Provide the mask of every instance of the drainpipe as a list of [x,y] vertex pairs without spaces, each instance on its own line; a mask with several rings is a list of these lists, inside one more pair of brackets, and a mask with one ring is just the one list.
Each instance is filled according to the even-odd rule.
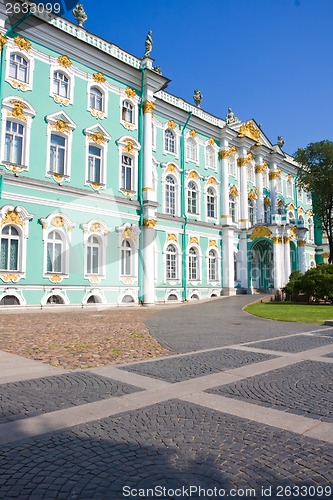
[[139,120],[138,139],[141,146],[139,153],[138,164],[138,190],[139,212],[139,227],[141,231],[139,238],[138,259],[138,273],[139,295],[139,303],[143,304],[143,264],[142,260],[143,250],[143,234],[142,230],[143,222],[143,197],[142,193],[143,181],[143,160],[144,156],[143,131],[143,109],[144,87],[144,75],[145,67],[141,67],[141,101],[139,105]]
[[186,121],[182,128],[180,142],[180,157],[181,179],[181,215],[184,221],[183,223],[182,244],[182,287],[183,289],[182,298],[184,302],[187,300],[187,292],[186,287],[187,283],[186,278],[186,232],[188,220],[186,212],[185,187],[185,151],[184,138],[185,130],[190,119],[192,115],[190,111]]

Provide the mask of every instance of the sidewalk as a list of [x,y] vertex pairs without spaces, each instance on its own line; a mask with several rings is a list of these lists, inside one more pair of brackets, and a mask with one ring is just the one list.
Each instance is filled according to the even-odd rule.
[[[150,332],[183,353],[144,362],[102,367],[83,371],[66,371],[4,353],[0,357],[1,368],[5,362],[8,369],[0,372],[0,392],[2,399],[0,418],[0,494],[1,498],[69,498],[114,499],[139,497],[140,489],[149,498],[192,498],[204,497],[223,498],[227,495],[237,498],[297,498],[297,489],[302,498],[330,498],[332,484],[333,442],[332,376],[333,372],[333,328],[272,322],[253,318],[240,310],[249,297],[232,297],[226,299],[161,311],[147,320]],[[180,319],[182,323],[181,330],[173,327]],[[207,493],[216,487],[213,497]],[[292,497],[287,488],[294,488]]]

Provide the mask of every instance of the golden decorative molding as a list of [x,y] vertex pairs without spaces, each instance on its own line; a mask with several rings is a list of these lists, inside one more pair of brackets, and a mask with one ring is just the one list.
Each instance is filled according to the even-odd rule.
[[71,132],[70,128],[68,127],[69,123],[61,119],[58,119],[55,123],[50,125],[50,128],[59,132],[62,133],[70,134]]
[[313,216],[313,211],[312,210],[308,210],[307,213],[308,216]]
[[3,164],[7,170],[16,174],[21,173],[24,169],[23,167],[16,165],[4,162]]
[[62,277],[58,275],[53,275],[49,277],[49,280],[53,283],[60,283],[62,281]]
[[6,224],[13,224],[20,225],[22,228],[24,225],[24,223],[21,215],[14,209],[15,210],[9,211],[7,212],[5,216],[2,220],[1,222],[1,226],[5,225]]
[[195,244],[199,245],[199,242],[198,237],[191,237],[189,241],[189,244]]
[[90,140],[100,145],[101,145],[105,144],[106,140],[106,139],[103,133],[99,132],[95,132],[93,133],[88,135],[89,140]]
[[272,240],[273,244],[282,244],[283,240],[281,236],[275,236],[271,238],[273,239]]
[[93,76],[93,80],[98,83],[104,83],[106,80],[106,78],[104,74],[100,72],[97,72],[92,75]]
[[218,182],[217,181],[215,178],[215,177],[212,176],[208,178],[207,183],[207,184],[212,185],[217,185]]
[[279,169],[278,170],[270,172],[269,175],[269,180],[274,180],[281,176],[282,171],[283,170]]
[[262,226],[258,226],[256,227],[255,227],[250,236],[250,239],[253,240],[256,238],[258,238],[265,237],[270,238],[271,234],[272,234],[268,227]]
[[123,152],[132,153],[134,148],[134,144],[135,144],[133,140],[129,139],[125,140],[126,146],[123,147]]
[[156,220],[152,219],[144,219],[143,222],[143,226],[149,228],[154,228],[156,226],[157,222]]
[[53,176],[53,178],[56,182],[60,182],[64,179],[64,175],[56,173],[54,174],[53,174],[52,178]]
[[290,230],[290,233],[292,238],[296,237],[297,233],[297,226],[293,226]]
[[71,101],[67,98],[62,97],[57,95],[58,94],[53,94],[53,98],[56,103],[58,104],[62,104],[66,106],[68,106],[70,102]]
[[249,222],[249,219],[245,218],[247,219],[239,219],[238,222],[240,223],[245,222]]
[[278,207],[283,207],[284,205],[283,199],[282,201],[281,198],[278,202]]
[[293,177],[292,178],[292,174],[288,174],[287,179],[289,181],[291,181]]
[[123,238],[126,239],[133,239],[133,231],[129,228],[128,228],[124,231],[123,236]]
[[257,142],[259,142],[260,136],[260,131],[252,120],[243,124],[240,128],[238,133],[238,137],[242,137],[246,136],[256,141]]
[[51,223],[53,226],[58,228],[64,226],[65,224],[65,222],[62,216],[55,216],[57,217],[53,217],[53,220],[52,218]]
[[304,212],[304,211],[303,207],[299,207],[298,209],[298,213],[301,214],[305,213]]
[[299,247],[305,247],[306,243],[306,240],[298,240],[297,243]]
[[143,113],[149,113],[153,114],[153,110],[155,109],[156,105],[151,101],[146,100],[143,104]]
[[231,146],[229,150],[229,154],[237,155],[236,154],[238,153],[237,150],[236,146]]
[[227,215],[222,214],[221,216],[220,214],[220,218],[224,219],[225,218],[229,218],[230,216],[230,214],[225,214]]
[[98,222],[94,222],[96,223],[91,224],[90,229],[90,231],[96,232],[100,232],[102,228],[101,224]]
[[10,103],[13,107],[12,111],[8,115],[18,119],[26,122],[27,120],[24,114],[24,110],[27,109],[27,105],[22,102],[18,100],[10,100]]
[[5,37],[1,34],[0,35],[0,51],[1,51],[3,47],[7,42],[7,38]]
[[16,275],[12,273],[8,273],[10,274],[0,276],[3,281],[7,283],[8,282],[10,281],[15,283],[19,281],[21,277],[20,275]]
[[264,199],[264,205],[267,206],[271,206],[271,202],[270,198],[266,196]]
[[59,65],[60,65],[67,68],[71,66],[73,64],[67,55],[63,55],[58,57],[58,61]]
[[285,236],[283,239],[283,243],[285,244],[289,244],[291,239],[292,239],[292,236]]
[[135,90],[129,87],[128,86],[125,90],[125,92],[128,98],[133,98],[137,95]]
[[17,47],[19,47],[20,50],[24,50],[28,52],[29,52],[30,48],[31,48],[31,44],[28,40],[23,37],[19,36],[18,36],[14,38],[14,42]]
[[287,207],[287,210],[294,210],[295,208],[293,204],[294,203],[290,203]]
[[243,158],[245,157],[238,158],[237,163],[239,167],[241,167],[246,166],[248,162],[253,161],[253,156],[251,152],[249,153],[248,153],[247,157]]
[[258,174],[262,173],[268,169],[268,166],[266,162],[265,162],[261,165],[256,165],[255,168],[255,173]]
[[215,247],[218,248],[218,244],[217,244],[216,240],[209,240],[209,245],[207,246],[211,247]]
[[254,189],[252,189],[248,194],[248,199],[253,200],[251,201],[255,201],[256,200],[258,196],[257,195],[257,191]]
[[89,282],[92,284],[96,284],[100,283],[101,279],[101,277],[99,276],[92,276],[90,277],[89,278]]
[[229,150],[220,150],[219,153],[219,158],[220,160],[225,159],[229,157]]
[[189,179],[193,179],[197,180],[201,177],[200,176],[195,170],[191,170],[188,174],[187,176]]
[[102,184],[95,182],[91,182],[90,184],[93,189],[96,190],[100,189],[102,186]]
[[175,129],[177,126],[175,122],[173,121],[175,120],[170,120],[168,123],[168,128]]
[[208,139],[208,144],[212,146],[215,145],[215,140],[213,138],[209,138],[211,139]]
[[189,132],[189,136],[192,138],[195,138],[197,136],[197,132],[193,129]]
[[167,235],[167,241],[173,241],[178,242],[178,239],[176,234],[172,233],[171,233]]
[[230,189],[229,191],[229,195],[231,195],[235,197],[238,197],[239,195],[239,193],[237,188],[234,184]]
[[328,259],[330,257],[330,253],[326,252],[324,253],[322,253],[322,257],[326,259]]
[[175,165],[173,164],[169,164],[166,168],[165,172],[166,171],[167,172],[171,172],[176,173],[177,170]]

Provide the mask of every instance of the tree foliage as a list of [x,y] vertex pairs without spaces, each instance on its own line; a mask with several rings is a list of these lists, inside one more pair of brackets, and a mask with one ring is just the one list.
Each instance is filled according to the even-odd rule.
[[329,264],[321,264],[315,268],[311,268],[303,274],[298,271],[293,272],[290,276],[289,281],[283,290],[292,300],[296,300],[300,293],[304,295],[308,301],[330,300],[333,304],[333,266]]
[[333,141],[325,140],[320,142],[310,143],[305,149],[299,148],[294,155],[295,160],[300,164],[298,175],[298,181],[305,191],[309,191],[312,195],[313,211],[327,234],[329,245],[329,263],[333,263]]

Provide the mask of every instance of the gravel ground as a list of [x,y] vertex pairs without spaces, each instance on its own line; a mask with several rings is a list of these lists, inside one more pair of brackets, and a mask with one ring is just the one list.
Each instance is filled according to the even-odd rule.
[[0,350],[47,363],[67,369],[73,369],[95,367],[118,363],[137,361],[167,355],[170,351],[160,345],[149,333],[145,325],[145,320],[154,314],[153,310],[141,307],[103,310],[64,311],[54,312],[5,313],[0,315]]

